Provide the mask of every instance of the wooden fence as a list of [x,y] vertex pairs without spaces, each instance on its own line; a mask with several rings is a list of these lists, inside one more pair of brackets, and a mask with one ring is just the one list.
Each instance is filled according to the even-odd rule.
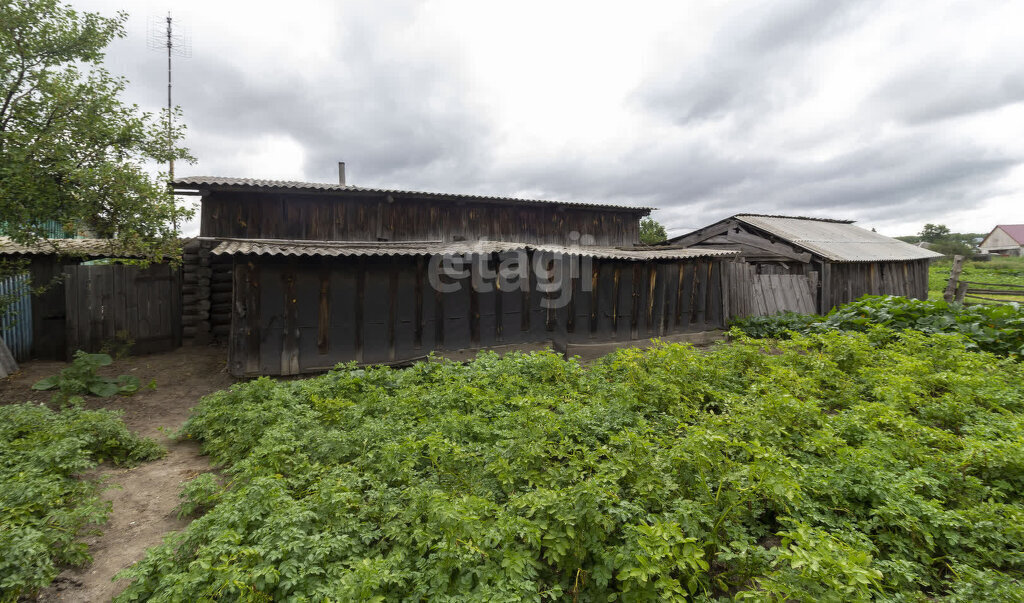
[[81,265],[64,267],[66,315],[67,352],[69,360],[76,349],[97,353],[105,344],[132,341],[131,354],[143,354],[173,350],[181,345],[181,282],[180,271],[167,265],[154,265],[144,268],[129,265],[114,264],[110,265]]
[[1024,286],[1012,284],[969,281],[961,279],[964,257],[957,254],[954,259],[949,280],[943,294],[944,299],[948,302],[953,301],[978,304],[1002,304],[1020,300],[1024,295]]

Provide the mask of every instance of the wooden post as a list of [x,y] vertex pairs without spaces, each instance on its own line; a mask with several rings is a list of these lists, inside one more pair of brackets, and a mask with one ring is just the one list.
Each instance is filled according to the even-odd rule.
[[953,301],[957,291],[957,285],[962,271],[963,265],[964,257],[960,255],[955,255],[954,258],[949,281],[948,282],[943,295],[944,300],[947,302]]
[[299,347],[299,336],[297,308],[296,276],[294,263],[289,263],[288,267],[283,271],[281,276],[284,295],[285,321],[285,327],[283,335],[281,358],[281,375],[295,375],[300,372]]
[[418,349],[422,348],[424,325],[424,316],[423,312],[424,300],[424,284],[425,262],[423,257],[419,256],[416,260],[416,276],[414,289],[415,309],[414,342],[414,347]]
[[593,337],[597,334],[599,317],[599,271],[600,267],[598,263],[594,262],[592,266],[592,272],[590,296],[590,336]]
[[722,311],[723,323],[727,324],[731,317],[730,289],[734,275],[734,271],[732,270],[735,265],[733,261],[720,261],[719,280],[719,286],[722,292]]
[[397,314],[399,274],[397,261],[391,260],[389,268],[389,315],[387,328],[388,350],[388,360],[393,362],[396,358],[396,344]]
[[964,302],[968,287],[968,284],[965,282],[958,282],[955,293],[955,301],[960,302]]
[[613,335],[617,334],[618,316],[619,312],[618,305],[620,293],[620,285],[621,269],[617,264],[613,270],[613,287],[612,310],[612,331]]
[[356,362],[361,364],[363,362],[364,342],[364,322],[365,300],[365,284],[367,271],[365,257],[360,257],[356,264],[356,287],[354,293],[355,297],[354,306],[354,323],[355,331],[354,338],[355,358]]
[[320,274],[320,296],[319,301],[317,345],[319,354],[324,355],[330,351],[330,272],[327,266],[322,264]]
[[823,315],[827,314],[833,307],[833,300],[831,294],[832,279],[831,278],[831,266],[827,261],[823,260],[821,274],[820,308],[819,313]]
[[647,335],[651,335],[655,329],[654,310],[656,299],[655,293],[657,280],[657,265],[652,263],[648,265],[648,288],[647,297],[646,320],[646,327]]

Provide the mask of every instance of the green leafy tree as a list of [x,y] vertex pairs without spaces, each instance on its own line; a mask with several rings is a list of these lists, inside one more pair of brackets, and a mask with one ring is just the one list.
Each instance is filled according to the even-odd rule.
[[932,243],[937,242],[951,235],[949,228],[944,225],[938,225],[928,223],[930,224],[925,224],[922,230],[919,234],[921,240],[927,242]]
[[5,234],[22,243],[37,243],[45,237],[46,224],[54,221],[71,230],[84,225],[101,237],[115,239],[117,244],[152,258],[177,251],[177,226],[195,211],[177,206],[165,183],[153,178],[146,170],[146,163],[192,159],[182,144],[183,126],[172,127],[173,120],[146,112],[119,99],[127,82],[102,68],[104,50],[113,39],[124,36],[125,12],[109,17],[74,10],[56,0],[0,0],[0,214],[3,218]]
[[931,249],[945,255],[970,255],[973,234],[967,234],[953,233],[944,225],[926,224],[919,234],[920,240],[931,244]]
[[972,252],[970,245],[957,238],[951,236],[939,240],[933,243],[932,250],[947,256],[961,255],[966,256],[970,256]]
[[640,239],[641,243],[648,245],[664,242],[668,239],[665,227],[650,217],[641,219],[640,226]]

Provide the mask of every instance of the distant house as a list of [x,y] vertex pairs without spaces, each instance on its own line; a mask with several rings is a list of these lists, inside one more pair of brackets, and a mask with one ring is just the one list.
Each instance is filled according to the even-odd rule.
[[1018,256],[1024,255],[1024,224],[1016,224],[1014,225],[998,225],[983,239],[979,246],[982,253],[1003,255]]
[[670,240],[669,244],[692,248],[739,251],[740,263],[733,264],[729,295],[730,316],[768,315],[787,310],[808,313],[825,313],[837,305],[854,300],[865,294],[894,295],[923,299],[928,296],[928,263],[941,254],[855,226],[851,221],[797,217],[739,214],[693,232]]

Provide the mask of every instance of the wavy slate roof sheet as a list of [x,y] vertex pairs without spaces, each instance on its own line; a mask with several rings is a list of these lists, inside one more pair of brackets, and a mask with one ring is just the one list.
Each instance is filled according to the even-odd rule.
[[654,208],[567,201],[524,199],[509,197],[417,191],[371,188],[339,184],[223,177],[202,176],[175,179],[171,184],[177,189],[204,188],[220,188],[240,190],[249,189],[284,190],[322,192],[355,192],[424,197],[437,199],[486,201],[495,203],[560,205],[647,214]]
[[435,242],[341,242],[289,240],[222,239],[211,253],[218,255],[252,254],[257,255],[328,257],[444,255],[457,255],[497,253],[520,250],[530,250],[581,255],[598,258],[633,260],[674,259],[705,257],[729,257],[739,253],[734,251],[663,247],[628,249],[593,246],[570,247],[555,245],[537,245],[511,242],[487,241],[447,243]]
[[143,257],[138,254],[127,252],[110,239],[49,239],[33,245],[27,245],[15,242],[8,237],[0,237],[0,255],[50,255],[54,254],[79,255],[96,258],[115,257]]
[[850,223],[819,219],[741,214],[734,217],[740,221],[804,248],[831,261],[844,262],[900,261],[926,259],[941,257],[941,254],[925,249],[861,228]]

